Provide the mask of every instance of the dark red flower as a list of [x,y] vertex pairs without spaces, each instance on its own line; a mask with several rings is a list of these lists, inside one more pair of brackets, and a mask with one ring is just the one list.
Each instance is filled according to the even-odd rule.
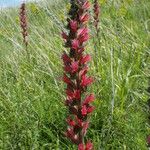
[[75,121],[73,119],[69,118],[67,120],[68,125],[71,126],[75,126]]
[[71,89],[66,89],[66,92],[67,96],[71,98],[72,99],[76,99],[76,100],[80,99],[80,90],[76,90],[72,91]]
[[93,145],[89,140],[85,146],[83,143],[80,143],[78,146],[78,150],[93,150]]
[[64,64],[70,64],[72,60],[71,59],[65,52],[62,56],[62,57]]
[[78,144],[79,142],[79,137],[74,133],[73,129],[69,128],[68,128],[66,133],[65,134],[69,139],[70,137],[70,140],[74,143]]
[[87,113],[89,113],[94,112],[92,111],[96,108],[93,106],[88,106],[87,109]]
[[72,48],[76,50],[79,48],[79,40],[75,39],[72,41]]
[[74,129],[68,128],[66,134],[67,137],[69,137],[73,138],[75,134],[74,134],[73,130]]
[[81,44],[87,41],[88,41],[89,37],[89,35],[90,34],[86,33],[84,34],[78,38],[78,39]]
[[90,7],[90,3],[91,2],[87,1],[83,4],[82,9],[84,10],[85,9],[89,9]]
[[81,53],[85,50],[84,47],[80,47],[77,52],[79,53],[77,54],[83,54]]
[[73,62],[72,61],[71,67],[72,73],[77,72],[79,67],[79,66],[77,61]]
[[93,112],[94,108],[93,106],[86,105],[82,105],[82,107],[81,112],[83,116],[85,116],[90,113]]
[[81,128],[83,125],[83,121],[77,117],[76,116],[77,123]]
[[73,32],[76,32],[77,30],[78,25],[77,21],[71,20],[70,23],[70,27]]
[[83,135],[85,135],[89,126],[89,122],[85,122],[83,125],[83,130],[82,131]]
[[64,74],[63,79],[63,81],[67,84],[72,84],[72,82],[69,77],[68,78],[66,74]]
[[66,63],[64,69],[65,71],[69,73],[73,73],[77,72],[79,67],[78,62],[72,62],[70,65]]
[[99,6],[98,0],[95,0],[94,3],[94,25],[96,29],[98,35],[99,30],[98,26],[99,22],[100,8],[100,4]]
[[84,105],[86,105],[94,101],[95,97],[94,94],[89,94],[91,95],[86,96],[85,100],[83,102]]
[[85,150],[84,147],[84,143],[83,145],[82,143],[78,145],[78,150]]
[[89,19],[89,14],[86,13],[81,16],[79,18],[82,23],[87,22]]
[[75,92],[74,96],[75,94],[74,98],[78,100],[81,98],[81,94],[80,90],[75,90],[74,94]]
[[86,75],[86,74],[88,70],[88,66],[85,66],[79,73],[79,75],[82,79],[82,76]]
[[81,111],[81,112],[83,116],[87,115],[87,109],[86,105],[83,105]]
[[28,41],[27,36],[28,36],[27,27],[28,29],[27,24],[27,17],[26,8],[26,4],[24,3],[22,3],[20,9],[20,15],[19,13],[20,17],[19,15],[20,19],[20,24],[22,31],[23,32],[21,32],[23,37],[23,41],[26,47],[27,50]]
[[88,141],[86,145],[86,146],[85,150],[93,150],[93,143],[92,145],[91,141]]
[[84,74],[81,78],[81,86],[84,87],[88,86],[89,85],[93,82],[93,78],[92,77],[88,77],[85,75]]
[[83,34],[88,34],[89,31],[88,28],[84,27],[80,29],[79,28],[77,35],[79,37],[85,35]]
[[86,55],[82,57],[81,56],[80,63],[83,64],[84,64],[90,61],[91,60],[91,56],[88,54]]

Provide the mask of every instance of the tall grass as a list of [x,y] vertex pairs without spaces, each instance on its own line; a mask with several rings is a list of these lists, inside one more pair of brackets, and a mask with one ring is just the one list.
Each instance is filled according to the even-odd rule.
[[[27,58],[22,42],[22,37],[20,33],[19,21],[17,8],[5,9],[0,12],[0,54],[1,58],[0,65],[0,119],[0,149],[51,149],[71,150],[76,148],[63,136],[62,132],[66,126],[64,121],[67,112],[64,106],[64,86],[60,79],[62,75],[62,63],[60,60],[61,54],[64,49],[62,44],[63,42],[60,36],[61,31],[66,24],[65,19],[68,8],[69,8],[68,1],[58,0],[54,2],[45,1],[35,4],[31,3],[27,5],[29,20],[29,45],[28,49],[30,53],[30,63]],[[95,92],[97,99],[95,102],[96,110],[91,118],[92,119],[90,129],[87,136],[93,140],[96,149],[125,149],[138,149],[147,150],[146,139],[147,135],[150,134],[150,127],[147,122],[148,112],[147,102],[148,98],[146,91],[148,84],[150,58],[149,42],[150,34],[150,12],[150,4],[149,0],[136,1],[122,3],[115,0],[101,3],[100,39],[96,38],[91,24],[91,40],[88,44],[88,52],[92,55],[94,59],[91,65],[91,70],[90,74],[95,77],[95,83],[90,90]],[[94,47],[99,52],[95,58]]]

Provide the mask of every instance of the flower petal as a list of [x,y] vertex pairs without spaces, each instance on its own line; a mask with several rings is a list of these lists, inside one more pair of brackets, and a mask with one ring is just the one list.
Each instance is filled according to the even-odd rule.
[[93,143],[92,145],[91,141],[88,141],[86,145],[86,146],[85,150],[93,150]]
[[69,24],[70,24],[70,27],[73,32],[76,32],[77,30],[78,25],[77,21],[71,20]]
[[83,126],[83,130],[82,131],[83,135],[85,135],[89,126],[89,122],[85,122]]
[[84,64],[90,61],[91,60],[91,56],[88,54],[84,56],[83,56],[80,61],[80,64]]
[[81,18],[79,18],[82,23],[87,22],[89,19],[89,14],[85,13],[87,14],[85,14],[81,16],[79,17]]
[[94,101],[95,97],[94,94],[89,94],[91,95],[86,96],[85,100],[83,102],[84,105],[89,104],[89,103]]
[[64,52],[62,56],[62,57],[64,64],[66,64],[71,63],[71,60],[69,56]]
[[79,41],[76,39],[75,38],[72,42],[72,48],[76,50],[79,48]]
[[82,9],[89,9],[90,7],[90,3],[91,2],[87,1],[83,4]]
[[78,145],[78,150],[84,150],[84,143],[83,145],[82,143]]
[[64,74],[63,79],[63,81],[67,84],[72,84],[72,82],[66,74]]
[[75,126],[75,121],[73,119],[69,118],[67,118],[67,122],[69,126]]
[[74,61],[76,62],[72,62],[71,67],[71,72],[73,73],[77,72],[79,67],[78,62]]
[[88,106],[87,110],[87,114],[88,113],[94,112],[92,111],[96,108],[93,106]]
[[83,75],[81,81],[81,86],[84,87],[88,86],[89,85],[93,82],[93,78],[91,77],[86,77],[86,75]]
[[86,105],[83,105],[81,111],[81,112],[83,116],[87,115],[87,109]]

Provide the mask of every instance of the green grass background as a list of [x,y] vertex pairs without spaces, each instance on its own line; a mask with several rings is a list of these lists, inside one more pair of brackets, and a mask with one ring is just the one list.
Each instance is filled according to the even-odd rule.
[[[63,103],[65,98],[64,89],[66,88],[60,79],[63,73],[61,55],[64,49],[63,45],[63,41],[60,35],[61,31],[65,29],[67,13],[69,6],[69,0],[56,0],[54,1],[44,1],[37,3],[31,3],[27,4],[29,32],[29,45],[28,49],[29,55],[27,55],[22,40],[21,30],[19,25],[18,8],[5,9],[0,11],[0,149],[5,150],[75,150],[77,146],[73,146],[62,134],[66,129],[65,119],[67,115],[67,110]],[[87,52],[92,55],[93,60],[90,64],[90,73],[95,79],[95,83],[87,90],[96,94],[96,100],[94,103],[96,109],[91,117],[91,124],[87,134],[87,139],[93,140],[95,150],[147,150],[146,138],[150,133],[150,126],[148,123],[148,110],[147,101],[149,96],[146,91],[150,77],[150,0],[101,0],[100,32],[99,37],[96,36],[92,18],[89,25],[91,33],[91,38],[87,46]]]

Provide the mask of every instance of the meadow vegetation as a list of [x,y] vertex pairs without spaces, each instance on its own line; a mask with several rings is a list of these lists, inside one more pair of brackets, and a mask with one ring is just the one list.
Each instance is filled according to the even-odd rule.
[[[61,37],[61,31],[65,29],[67,14],[69,7],[69,0],[57,0],[50,2],[48,0],[37,3],[31,3],[27,4],[29,31],[29,37],[28,54],[26,51],[22,39],[21,31],[19,23],[19,12],[18,8],[14,8],[4,9],[0,11],[0,149],[7,150],[28,150],[32,149],[49,150],[73,150],[77,148],[62,135],[66,128],[65,118],[68,111],[64,105],[65,96],[64,91],[64,84],[61,79],[63,73],[61,55],[65,49],[63,45],[64,43]],[[90,75],[94,76],[95,82],[88,90],[95,93],[96,97],[94,104],[96,108],[91,117],[91,124],[87,134],[88,139],[92,139],[94,144],[95,150],[147,150],[146,138],[150,133],[150,126],[148,123],[148,110],[147,101],[149,96],[146,90],[150,79],[150,0],[100,0],[101,6],[100,25],[100,31],[98,37],[93,26],[93,19],[89,24],[91,36],[87,46],[87,52],[91,54],[93,60],[90,64]],[[90,13],[92,14],[92,8]]]

